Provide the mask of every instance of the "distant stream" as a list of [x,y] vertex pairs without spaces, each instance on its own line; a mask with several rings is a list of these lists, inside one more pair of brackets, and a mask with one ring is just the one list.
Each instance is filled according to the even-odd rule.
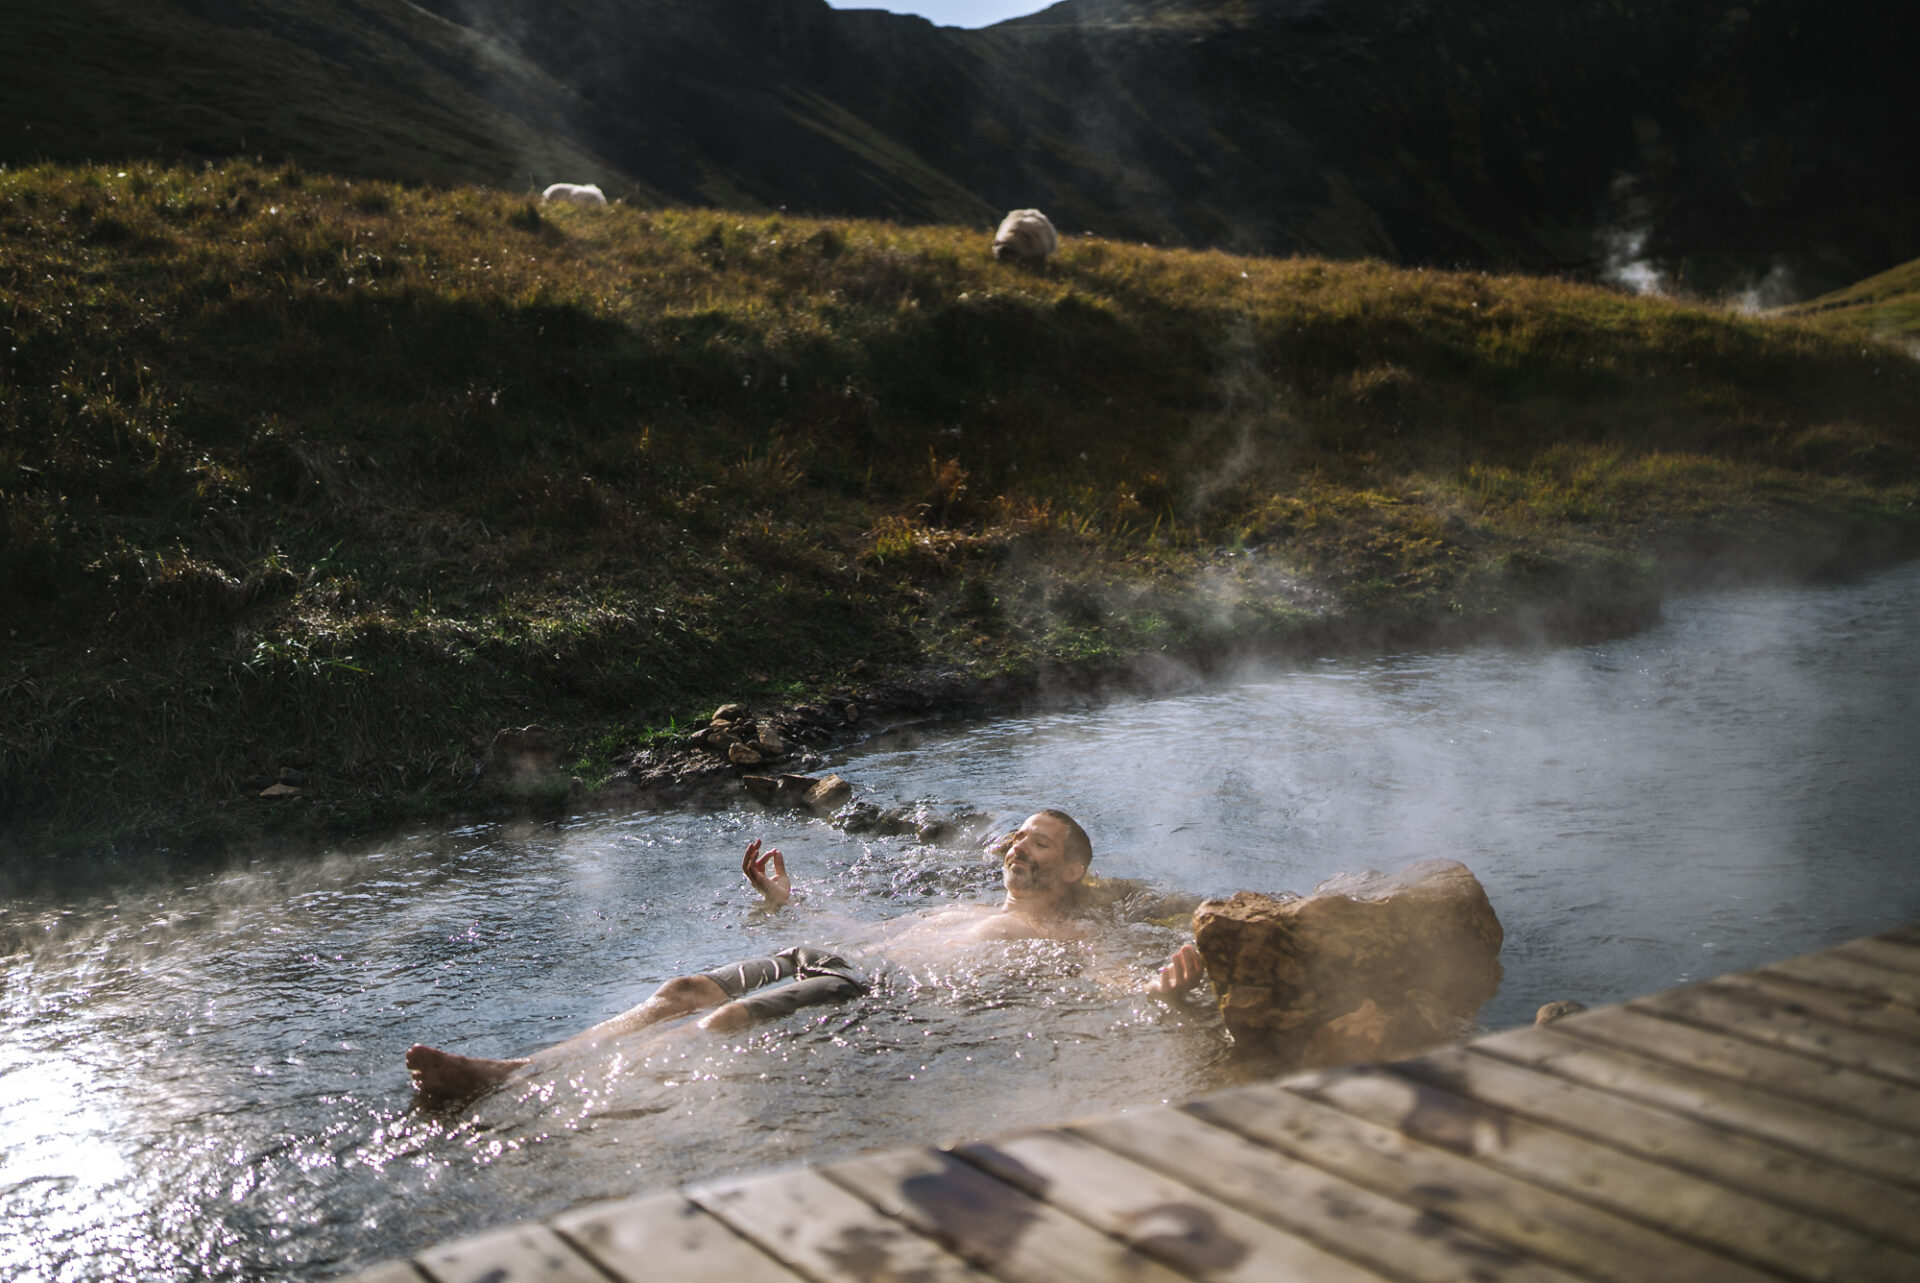
[[[832,944],[903,912],[992,893],[996,871],[973,849],[849,837],[819,822],[740,809],[727,814],[602,816],[415,835],[360,852],[50,891],[0,907],[0,1265],[16,1280],[322,1279],[444,1239],[586,1202],[759,1167],[962,1137],[1197,1093],[1245,1074],[1205,1004],[1169,1007],[1130,992],[1181,937],[1165,926],[1111,925],[1093,945],[1020,944],[930,971],[879,969],[871,996],[728,1039],[675,1029],[444,1115],[414,1110],[399,1056],[417,1039],[485,1055],[522,1054],[632,1005],[665,977],[809,939]],[[1245,888],[1306,891],[1329,874],[1447,855],[1480,876],[1506,929],[1504,990],[1481,1014],[1488,1029],[1520,1024],[1552,998],[1607,1003],[1828,945],[1920,917],[1920,564],[1839,586],[1725,592],[1670,601],[1659,626],[1626,640],[1552,651],[1477,650],[1333,659],[1153,701],[887,734],[828,760],[866,799],[988,812],[1009,826],[1041,804],[1068,808],[1094,833],[1097,871],[1202,894]],[[740,847],[756,834],[784,847],[805,900],[769,921],[738,873]]]

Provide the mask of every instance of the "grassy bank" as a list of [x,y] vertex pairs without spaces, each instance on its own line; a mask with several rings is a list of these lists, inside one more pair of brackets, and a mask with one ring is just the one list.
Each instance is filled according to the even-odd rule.
[[[993,264],[984,231],[632,209],[541,211],[500,192],[410,190],[238,163],[219,169],[36,169],[0,172],[0,649],[0,827],[14,849],[141,841],[214,844],[266,833],[341,834],[467,805],[480,753],[498,726],[538,721],[563,732],[572,768],[593,779],[727,699],[796,700],[938,670],[984,680],[1168,654],[1606,625],[1638,616],[1675,560],[1805,572],[1912,547],[1920,521],[1920,366],[1896,350],[1814,328],[1545,281],[1071,242],[1041,274]],[[275,804],[254,796],[284,766],[308,777],[306,796]]]
[[1896,266],[1850,286],[1780,310],[1782,317],[1808,320],[1828,330],[1845,333],[1853,337],[1875,339],[1905,346],[1910,354],[1920,350],[1920,305],[1920,259]]

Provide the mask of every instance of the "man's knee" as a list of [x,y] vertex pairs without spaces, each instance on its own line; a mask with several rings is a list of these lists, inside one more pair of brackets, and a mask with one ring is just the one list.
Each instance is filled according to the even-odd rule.
[[697,1022],[702,1029],[724,1032],[737,1030],[745,1027],[752,1022],[752,1012],[744,1002],[730,1001],[719,1007]]
[[684,975],[672,978],[661,985],[654,995],[654,1001],[688,1011],[727,1002],[729,997],[726,991],[710,977],[703,975]]

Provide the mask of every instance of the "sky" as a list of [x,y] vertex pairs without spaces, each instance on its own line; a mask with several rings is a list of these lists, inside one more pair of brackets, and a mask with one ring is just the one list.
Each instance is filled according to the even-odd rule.
[[881,9],[924,16],[938,25],[977,28],[1046,8],[1053,0],[827,0],[831,7],[842,9]]

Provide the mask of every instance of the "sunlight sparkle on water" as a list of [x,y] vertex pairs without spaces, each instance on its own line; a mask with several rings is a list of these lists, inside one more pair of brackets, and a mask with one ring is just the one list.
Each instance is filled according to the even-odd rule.
[[8,1047],[0,1064],[0,1188],[0,1216],[13,1224],[32,1226],[31,1243],[10,1265],[9,1280],[53,1278],[35,1271],[62,1257],[152,1262],[152,1248],[133,1227],[142,1202],[133,1185],[133,1169],[113,1137],[112,1121],[99,1105],[93,1072],[84,1062],[66,1055],[34,1061],[18,1048]]

